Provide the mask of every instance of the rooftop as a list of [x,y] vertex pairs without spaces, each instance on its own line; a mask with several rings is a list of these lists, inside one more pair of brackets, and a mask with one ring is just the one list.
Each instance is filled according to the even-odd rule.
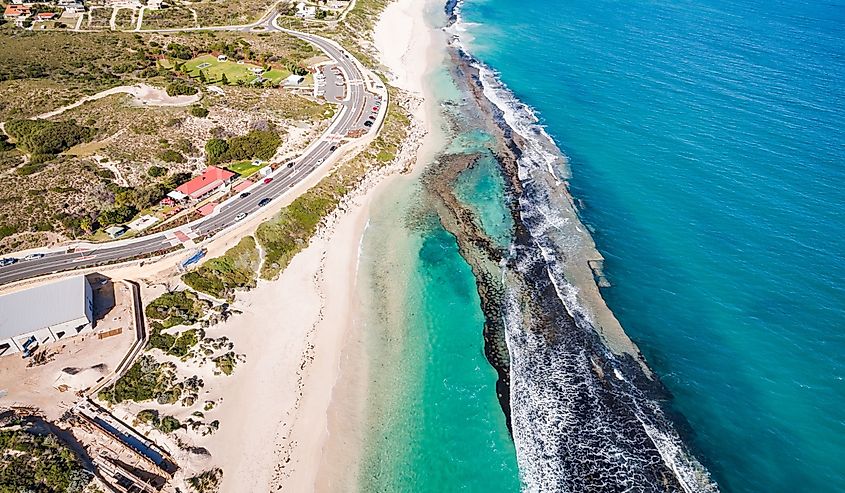
[[201,197],[207,193],[212,191],[222,185],[227,181],[237,175],[227,170],[213,166],[208,166],[202,175],[198,176],[176,188],[176,191],[193,198],[197,198]]
[[0,296],[0,338],[5,339],[28,333],[35,330],[80,318],[86,316],[85,299],[85,286],[88,282],[84,276],[76,276],[59,281]]
[[25,5],[15,4],[11,4],[5,7],[4,16],[17,16],[24,15],[28,16],[30,13],[30,7]]

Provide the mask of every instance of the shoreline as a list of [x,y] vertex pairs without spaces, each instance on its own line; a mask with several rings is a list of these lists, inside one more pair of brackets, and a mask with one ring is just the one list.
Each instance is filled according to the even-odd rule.
[[[354,489],[357,481],[357,467],[361,458],[368,378],[357,275],[361,243],[369,218],[371,204],[387,186],[402,178],[401,169],[413,169],[431,129],[431,109],[422,104],[423,80],[433,54],[429,47],[431,29],[421,25],[406,10],[422,12],[427,0],[400,0],[389,5],[381,15],[374,37],[382,36],[382,43],[376,43],[382,61],[395,76],[391,83],[411,93],[417,100],[410,136],[393,165],[369,174],[355,192],[347,196],[306,248],[297,255],[276,281],[263,281],[251,292],[240,293],[232,308],[244,311],[209,332],[227,335],[247,358],[214,392],[224,400],[215,411],[221,422],[220,431],[200,442],[212,455],[211,463],[224,469],[221,491],[331,491]],[[401,53],[396,51],[390,32],[414,32],[405,38],[407,45]],[[418,72],[400,70],[409,58],[426,60],[426,69]]]

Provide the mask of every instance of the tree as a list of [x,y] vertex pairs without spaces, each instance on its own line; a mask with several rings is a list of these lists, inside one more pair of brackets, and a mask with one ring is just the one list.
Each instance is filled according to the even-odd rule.
[[213,138],[208,141],[205,146],[208,161],[212,164],[214,164],[229,150],[229,145],[227,141],[223,139]]
[[88,217],[84,217],[80,219],[80,228],[87,234],[92,234],[93,230],[93,224],[92,220]]
[[229,81],[227,75],[224,73],[223,73],[220,80],[221,84],[226,85],[230,84],[229,83]]
[[201,70],[199,73],[198,78],[201,81],[199,82],[206,83],[207,81],[207,79],[204,71]]

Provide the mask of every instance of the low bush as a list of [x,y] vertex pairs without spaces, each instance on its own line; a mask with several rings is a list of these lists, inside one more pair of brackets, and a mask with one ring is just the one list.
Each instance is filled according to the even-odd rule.
[[15,144],[19,150],[32,155],[31,162],[35,163],[48,161],[54,156],[78,144],[92,140],[96,133],[95,129],[79,125],[73,121],[56,122],[45,120],[12,120],[5,124],[5,131],[15,140]]
[[198,89],[189,83],[185,81],[181,80],[177,80],[170,83],[166,86],[166,91],[169,96],[190,95],[198,94]]
[[166,168],[154,165],[149,168],[147,172],[149,176],[155,178],[159,177],[164,176],[167,172]]
[[187,158],[177,151],[171,149],[167,149],[159,153],[158,158],[166,162],[173,163],[182,163],[187,162]]
[[209,260],[193,271],[187,273],[182,276],[183,281],[191,288],[208,294],[217,298],[226,298],[232,296],[235,289],[250,288],[255,287],[259,262],[259,257],[255,241],[252,235],[244,238],[236,245],[227,251],[223,256]]
[[201,106],[193,106],[190,110],[190,114],[195,117],[204,118],[208,116],[209,112],[209,110]]
[[210,306],[209,302],[199,299],[195,293],[187,290],[164,293],[146,306],[145,313],[148,318],[159,322],[164,329],[178,325],[191,325],[197,322],[205,316],[206,311]]

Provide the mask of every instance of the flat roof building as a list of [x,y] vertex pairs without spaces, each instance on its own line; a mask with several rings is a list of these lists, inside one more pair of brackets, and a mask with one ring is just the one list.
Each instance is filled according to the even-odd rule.
[[94,304],[92,287],[84,275],[71,278],[0,296],[0,356],[20,352],[30,354],[38,346],[93,330],[93,312]]

